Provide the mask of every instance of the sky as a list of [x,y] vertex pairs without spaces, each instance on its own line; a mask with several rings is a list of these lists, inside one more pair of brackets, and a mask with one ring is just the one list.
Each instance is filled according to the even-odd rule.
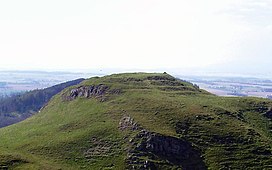
[[45,1],[29,0],[9,0],[0,2],[0,69],[19,70],[103,70],[110,69],[140,71],[147,71],[151,70],[177,72],[210,72],[242,74],[272,74],[271,60],[272,48],[272,0],[190,0],[83,0],[49,0]]

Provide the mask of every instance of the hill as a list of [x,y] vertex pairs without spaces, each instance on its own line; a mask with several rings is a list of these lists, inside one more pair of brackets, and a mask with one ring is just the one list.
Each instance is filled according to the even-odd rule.
[[176,79],[168,74],[150,73],[131,73],[129,74],[116,74],[99,78],[95,77],[84,81],[78,85],[67,88],[52,98],[48,104],[41,112],[26,120],[14,125],[0,129],[0,168],[21,169],[215,169],[271,169],[272,162],[271,147],[271,112],[272,101],[266,99],[252,98],[219,97],[202,90],[190,83]]
[[24,94],[15,95],[13,96],[0,99],[0,127],[2,127],[10,125],[16,123],[25,119],[31,116],[36,113],[55,95],[60,92],[64,89],[70,86],[76,85],[83,81],[85,79],[79,79],[71,81],[70,81],[53,86],[48,88],[35,90],[23,93]]

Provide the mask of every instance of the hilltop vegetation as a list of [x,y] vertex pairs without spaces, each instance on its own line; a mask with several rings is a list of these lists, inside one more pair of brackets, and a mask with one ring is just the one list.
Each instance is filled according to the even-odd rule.
[[60,92],[64,89],[70,86],[72,86],[78,84],[84,80],[85,79],[79,79],[71,81],[70,81],[53,86],[48,88],[35,90],[23,93],[24,94],[15,95],[13,96],[0,99],[0,127],[2,127],[19,122],[31,116],[39,111],[52,97],[53,96]]
[[202,90],[190,83],[176,79],[168,74],[146,73],[132,73],[128,74],[116,74],[99,78],[95,77],[84,81],[78,85],[67,88],[52,98],[46,107],[38,114],[20,123],[0,129],[0,168],[30,169],[172,169],[271,169],[272,162],[271,147],[271,110],[272,102],[266,99],[250,98],[219,97]]

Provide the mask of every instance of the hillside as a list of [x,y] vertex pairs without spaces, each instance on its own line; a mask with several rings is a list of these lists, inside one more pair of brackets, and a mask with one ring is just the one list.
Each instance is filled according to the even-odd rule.
[[272,159],[271,150],[272,141],[271,132],[272,104],[270,100],[255,98],[218,97],[198,88],[192,84],[175,78],[167,74],[151,73],[131,73],[127,74],[116,74],[99,78],[95,77],[84,81],[78,85],[67,88],[52,98],[46,107],[39,113],[26,120],[14,125],[0,129],[0,169],[106,169],[210,169],[214,170],[221,169],[272,169]]
[[25,119],[31,116],[36,113],[55,95],[60,92],[64,89],[70,86],[76,85],[83,81],[85,79],[78,79],[76,80],[70,81],[53,86],[48,88],[35,90],[27,92],[17,95],[0,99],[0,128],[6,126],[16,123]]

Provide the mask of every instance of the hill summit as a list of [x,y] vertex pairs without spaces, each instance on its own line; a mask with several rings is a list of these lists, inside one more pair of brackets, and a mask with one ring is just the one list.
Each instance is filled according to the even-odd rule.
[[103,77],[94,77],[84,81],[78,85],[67,88],[52,98],[48,104],[41,112],[26,120],[17,124],[0,129],[0,168],[29,169],[251,169],[267,169],[272,168],[271,137],[271,110],[272,102],[266,99],[254,98],[220,97],[211,94],[188,82],[177,79],[166,73],[127,73],[123,74],[115,74]]

